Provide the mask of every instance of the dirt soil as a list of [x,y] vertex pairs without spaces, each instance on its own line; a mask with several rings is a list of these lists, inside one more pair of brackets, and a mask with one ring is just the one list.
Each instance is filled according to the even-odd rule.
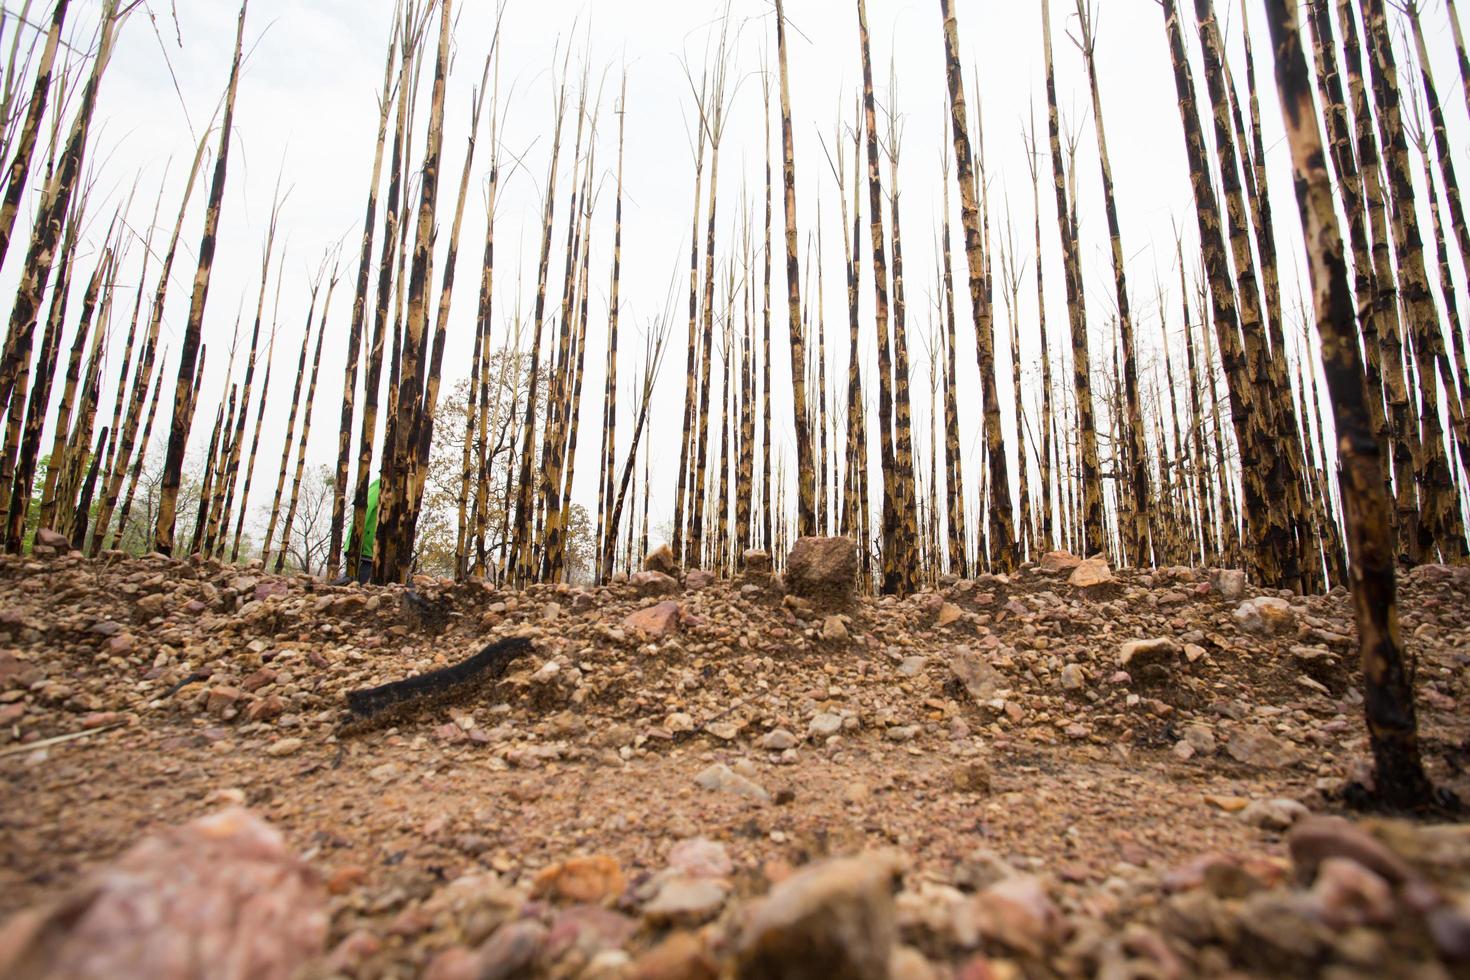
[[[778,577],[639,579],[602,588],[536,587],[520,592],[422,579],[410,589],[342,586],[209,562],[58,556],[0,558],[0,919],[60,900],[148,834],[238,805],[275,827],[320,885],[329,921],[318,951],[291,966],[302,977],[676,977],[772,975],[761,953],[777,932],[818,935],[844,895],[876,923],[877,949],[804,964],[792,952],[788,976],[878,977],[1465,976],[1470,958],[1470,834],[1441,813],[1412,823],[1367,819],[1344,802],[1343,786],[1370,778],[1349,597],[1264,593],[1214,569],[1121,570],[1089,589],[1070,584],[1068,566],[956,581],[905,600],[863,598],[819,607],[785,593]],[[1401,629],[1416,660],[1419,719],[1428,773],[1438,786],[1470,801],[1470,569],[1422,566],[1401,583]],[[510,635],[533,640],[504,676],[376,723],[347,725],[346,693],[449,666]],[[830,859],[863,854],[870,867],[891,861],[891,880],[876,898]],[[1361,856],[1363,840],[1386,843],[1393,868]],[[774,898],[782,891],[817,904],[789,915]]]

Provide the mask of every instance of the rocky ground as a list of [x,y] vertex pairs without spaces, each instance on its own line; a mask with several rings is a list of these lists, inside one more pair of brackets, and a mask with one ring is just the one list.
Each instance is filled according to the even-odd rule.
[[[217,564],[114,557],[93,561],[41,548],[35,557],[0,557],[0,920],[0,975],[25,976],[232,976],[701,978],[708,977],[942,978],[1243,976],[1444,977],[1470,973],[1470,830],[1458,824],[1378,820],[1347,810],[1341,788],[1368,773],[1349,597],[1263,594],[1234,571],[1178,568],[1136,574],[1056,554],[1013,575],[960,580],[903,601],[846,598],[819,554],[777,578],[756,570],[732,581],[648,572],[605,588],[537,587],[520,593],[420,579],[413,589],[342,587]],[[1414,653],[1426,762],[1436,783],[1470,800],[1470,568],[1420,567],[1402,584],[1402,625]],[[451,665],[510,635],[533,640],[502,678],[387,718],[351,719],[345,694]]]

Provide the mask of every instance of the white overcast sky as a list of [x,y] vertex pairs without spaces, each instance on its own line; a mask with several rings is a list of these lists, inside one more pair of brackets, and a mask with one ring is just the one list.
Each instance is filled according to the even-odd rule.
[[[496,337],[505,337],[521,274],[527,310],[533,293],[558,49],[589,64],[594,90],[604,77],[596,159],[603,185],[593,240],[593,298],[575,500],[595,504],[597,400],[601,397],[616,139],[614,104],[622,69],[628,76],[623,274],[624,380],[642,354],[637,330],[664,309],[672,275],[680,276],[674,332],[652,415],[656,523],[671,510],[684,378],[684,299],[693,174],[690,132],[694,106],[680,59],[699,72],[723,0],[509,0],[504,20],[501,77],[506,157],[523,156],[527,166],[504,177],[497,227]],[[334,460],[349,308],[392,4],[387,0],[251,0],[246,32],[250,56],[240,87],[229,181],[205,326],[210,368],[192,445],[207,442],[238,308],[253,309],[262,242],[278,170],[291,192],[280,222],[288,256],[261,467],[271,473],[281,445],[306,306],[307,282],[328,248],[343,243],[343,281],[332,311],[309,453],[315,463]],[[1147,389],[1160,339],[1155,281],[1162,281],[1175,343],[1180,330],[1172,228],[1183,229],[1187,261],[1195,261],[1195,219],[1161,9],[1155,0],[1099,0],[1098,47],[1102,93]],[[177,36],[166,0],[149,0],[158,28],[136,15],[126,29],[99,103],[97,234],[117,201],[141,174],[132,223],[145,227],[162,180],[165,239],[194,140],[211,115],[226,82],[238,6],[231,0],[189,0],[177,3]],[[918,445],[928,449],[927,340],[933,317],[941,153],[949,155],[939,0],[868,0],[879,107],[897,109],[903,123],[902,212]],[[1013,220],[1027,274],[1019,310],[1022,363],[1032,400],[1039,366],[1033,269],[1031,188],[1021,133],[1034,103],[1046,148],[1039,2],[956,2],[968,97],[983,102],[994,244]],[[787,5],[804,276],[820,200],[824,225],[828,373],[846,376],[846,310],[836,187],[819,140],[849,122],[860,81],[855,3],[844,0],[789,0]],[[720,153],[720,261],[738,246],[741,199],[746,194],[759,233],[764,158],[760,74],[763,59],[775,70],[774,27],[769,0],[732,0],[731,122]],[[1103,339],[1114,301],[1091,111],[1081,57],[1066,35],[1076,27],[1072,0],[1053,0],[1052,9],[1059,94],[1066,125],[1083,127],[1079,156],[1080,220],[1095,364],[1107,365],[1113,347]],[[470,95],[491,41],[495,9],[491,0],[459,0],[439,214],[441,257],[464,154]],[[1261,3],[1247,0],[1259,69],[1268,159],[1290,321],[1296,318],[1299,233]],[[467,212],[443,390],[468,373],[485,209],[476,192]],[[978,388],[960,252],[956,251],[962,442],[972,495],[978,484]],[[1464,161],[1467,121],[1443,3],[1431,0],[1425,12],[1434,70],[1450,122],[1456,161]],[[773,348],[778,450],[791,455],[778,157],[775,235]],[[1057,362],[1064,351],[1065,305],[1048,159],[1043,159],[1042,216],[1049,319]],[[171,348],[170,381],[187,310],[204,197],[202,185],[188,220],[162,335]],[[864,259],[864,362],[869,395],[875,395],[871,265]],[[1239,3],[1218,2],[1240,83],[1244,85]],[[997,345],[1003,359],[1009,350],[1004,307],[997,293]],[[1013,400],[1008,375],[1002,375],[1001,400],[1010,436]],[[478,183],[489,165],[484,138],[474,170]],[[889,90],[889,63],[896,65],[898,93]],[[95,23],[97,0],[82,7]]]

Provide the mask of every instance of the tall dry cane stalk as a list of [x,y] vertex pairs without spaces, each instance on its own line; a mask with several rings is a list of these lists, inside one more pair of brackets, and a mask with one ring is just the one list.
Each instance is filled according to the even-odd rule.
[[[1414,349],[1422,408],[1419,418],[1420,453],[1415,466],[1415,478],[1421,501],[1417,552],[1428,560],[1437,549],[1445,561],[1456,561],[1467,554],[1461,503],[1451,481],[1439,411],[1438,376],[1445,345],[1438,313],[1430,288],[1423,253],[1423,244],[1401,110],[1400,86],[1383,0],[1364,0],[1365,34],[1372,65],[1369,75],[1383,140],[1390,198],[1391,227],[1399,274],[1399,291]],[[1453,378],[1444,379],[1447,386],[1453,385]]]
[[58,502],[57,497],[60,478],[67,465],[67,449],[72,423],[72,414],[82,370],[84,352],[93,336],[94,316],[104,282],[108,279],[115,252],[109,246],[104,251],[95,268],[84,293],[81,313],[70,350],[59,402],[52,424],[53,437],[40,499],[38,527],[57,529]]
[[[952,137],[961,202],[961,223],[964,237],[972,318],[976,334],[977,359],[981,384],[981,402],[988,477],[992,491],[985,521],[989,530],[989,557],[1001,572],[1012,568],[1016,558],[1014,522],[1011,511],[1009,471],[1002,436],[994,353],[994,335],[984,233],[981,225],[980,204],[961,67],[957,23],[950,0],[940,0]],[[984,547],[976,555],[986,555]]]
[[[21,548],[33,485],[45,416],[51,390],[70,291],[78,233],[88,194],[85,190],[79,197],[67,225],[56,281],[52,293],[36,367],[36,384],[30,391],[24,415],[24,435],[21,434],[19,406],[12,412],[7,430],[6,458],[15,460],[14,481],[8,498],[18,504],[11,509],[5,535],[6,549],[17,554]],[[105,242],[113,238],[110,228]],[[16,442],[9,442],[12,431]]]
[[[261,548],[261,564],[268,566],[276,530],[281,514],[281,502],[285,492],[287,475],[291,453],[296,437],[296,422],[301,409],[302,386],[306,376],[308,352],[311,348],[311,342],[322,275],[326,269],[322,269],[310,284],[310,295],[309,306],[303,329],[303,339],[297,364],[287,421],[287,428],[282,448],[277,483],[269,513],[269,517]],[[303,429],[307,423],[303,419]]]
[[[26,190],[38,133],[48,105],[56,54],[70,0],[57,0],[46,35],[25,115],[12,152],[8,145],[4,148],[11,161],[7,174],[4,198],[0,202],[0,267],[5,261],[23,195]],[[0,118],[9,118],[8,106]]]
[[948,147],[941,143],[940,152],[942,192],[942,213],[940,234],[942,310],[943,331],[942,342],[943,403],[947,541],[950,572],[962,578],[967,577],[966,543],[967,537],[964,513],[965,494],[958,423],[958,403],[956,359],[956,322],[951,245],[950,169]]
[[291,535],[297,511],[300,490],[305,470],[305,461],[321,359],[321,353],[333,295],[338,282],[337,271],[335,267],[330,277],[326,297],[317,330],[317,335],[306,399],[302,412],[303,422],[297,445],[297,456],[286,515],[281,534],[281,546],[277,553],[275,568],[277,575],[283,571],[286,557],[291,547]]
[[395,100],[395,62],[398,54],[404,15],[402,0],[398,0],[395,7],[379,103],[379,123],[364,219],[359,264],[349,325],[343,388],[343,401],[338,441],[338,464],[335,472],[327,569],[334,570],[339,567],[343,542],[353,423],[370,283],[378,206],[378,193],[381,180],[388,127]]
[[806,361],[805,344],[802,328],[797,229],[796,177],[787,62],[786,31],[783,0],[775,0],[781,109],[785,232],[787,260],[788,320],[793,410],[796,441],[798,500],[798,534],[813,535],[816,530],[814,498],[815,494],[815,475],[812,464],[807,413],[807,398],[803,367]]
[[857,0],[859,39],[863,84],[862,100],[866,154],[870,239],[869,243],[873,273],[878,365],[878,414],[882,503],[881,534],[882,590],[884,594],[908,595],[915,590],[914,564],[906,548],[901,481],[894,441],[894,377],[891,348],[889,274],[886,255],[875,102],[865,1]]
[[378,283],[371,340],[368,345],[364,377],[364,398],[353,499],[353,515],[345,564],[348,578],[359,578],[368,499],[372,478],[371,467],[376,443],[380,390],[385,353],[385,337],[395,283],[402,278],[394,275],[395,263],[407,225],[400,217],[408,199],[405,158],[410,133],[409,124],[412,103],[416,92],[412,80],[417,61],[418,44],[429,12],[414,1],[402,13],[398,62],[397,101],[385,211],[383,241],[379,255]]
[[546,185],[542,240],[538,265],[537,292],[533,312],[533,331],[528,380],[529,391],[520,432],[521,444],[520,474],[518,479],[511,554],[508,560],[513,564],[512,578],[519,583],[531,579],[531,558],[530,554],[533,516],[532,483],[532,454],[535,443],[540,357],[545,315],[547,276],[553,225],[556,178],[566,103],[566,90],[564,80],[560,86],[557,98],[549,173]]
[[398,409],[392,444],[385,440],[379,519],[374,554],[375,578],[388,583],[405,579],[412,559],[413,508],[419,468],[416,438],[423,427],[427,410],[420,399],[428,386],[434,388],[430,396],[437,396],[437,380],[424,358],[429,312],[428,291],[431,285],[435,219],[437,210],[453,5],[452,0],[440,0],[440,30],[430,105],[427,140],[421,174],[419,202],[413,256],[406,290],[407,314],[400,366]]
[[1124,253],[1097,71],[1093,8],[1090,0],[1076,0],[1081,49],[1087,70],[1104,196],[1104,207],[1110,239],[1119,327],[1128,442],[1126,449],[1128,489],[1132,502],[1123,537],[1130,562],[1139,568],[1150,563],[1149,533],[1150,519],[1149,504],[1151,496],[1136,364],[1136,348]]
[[1052,53],[1052,37],[1049,1],[1042,0],[1041,9],[1048,109],[1048,124],[1059,232],[1063,253],[1064,276],[1068,301],[1074,391],[1077,412],[1081,483],[1083,548],[1090,553],[1105,546],[1104,517],[1087,332],[1087,313],[1078,252],[1077,229],[1075,220],[1076,194],[1069,195],[1062,148]]
[[195,391],[191,382],[198,357],[203,318],[209,290],[228,168],[236,97],[238,90],[248,0],[242,0],[221,128],[221,135],[199,249],[199,260],[185,333],[181,346],[179,371],[175,386],[174,409],[160,491],[157,521],[154,534],[154,549],[164,554],[172,554],[177,501],[185,451],[195,411]]
[[[0,409],[8,408],[6,451],[0,461],[0,512],[9,514],[11,484],[16,459],[8,447],[18,444],[20,418],[27,399],[31,350],[43,292],[57,256],[56,249],[77,188],[101,82],[112,55],[120,25],[119,0],[106,0],[102,13],[97,53],[61,152],[59,163],[52,171],[41,196],[37,217],[34,223],[8,327],[3,355],[0,359]],[[24,501],[14,501],[16,508],[27,506]]]
[[1383,469],[1364,396],[1363,367],[1359,353],[1343,245],[1315,113],[1294,5],[1284,0],[1267,0],[1267,18],[1275,48],[1276,77],[1295,171],[1297,193],[1307,244],[1316,319],[1323,338],[1323,361],[1339,439],[1342,490],[1347,511],[1355,613],[1364,678],[1367,725],[1375,763],[1375,792],[1382,800],[1396,807],[1422,807],[1432,802],[1433,792],[1420,760],[1411,676],[1398,626],[1394,576],[1394,545]]

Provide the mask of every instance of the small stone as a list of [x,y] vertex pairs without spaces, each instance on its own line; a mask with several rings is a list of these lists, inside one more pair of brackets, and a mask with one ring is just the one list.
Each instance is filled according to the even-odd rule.
[[1196,754],[1196,750],[1191,744],[1182,740],[1175,743],[1171,750],[1175,758],[1181,761],[1188,761]]
[[1176,661],[1181,651],[1179,644],[1169,638],[1151,638],[1125,642],[1120,647],[1118,657],[1118,666],[1131,671],[1136,671],[1145,665],[1166,663]]
[[974,898],[980,932],[988,939],[998,942],[1018,952],[1035,957],[1041,956],[1049,945],[1058,937],[1061,919],[1039,879],[1031,876],[1013,876],[1001,880],[987,887]]
[[698,935],[687,930],[673,933],[634,962],[630,976],[632,980],[714,980],[719,975],[716,964]]
[[1396,909],[1392,888],[1383,878],[1352,860],[1340,857],[1329,857],[1320,864],[1312,894],[1323,921],[1337,929],[1355,926],[1387,924],[1393,920]]
[[706,790],[726,792],[768,805],[771,801],[770,794],[760,785],[735,772],[723,763],[715,763],[699,773],[695,778],[695,783]]
[[475,953],[475,980],[506,980],[518,976],[531,965],[547,936],[547,928],[535,920],[521,920],[503,925]]
[[916,737],[920,730],[920,726],[914,725],[908,725],[904,726],[893,726],[888,728],[885,732],[885,739],[889,741],[901,742],[910,741]]
[[963,611],[959,606],[953,603],[945,602],[940,607],[936,616],[935,626],[941,628],[951,625],[962,617]]
[[761,980],[765,978],[840,977],[849,980],[890,980],[889,961],[899,936],[892,888],[901,864],[895,856],[883,853],[827,861],[809,867],[785,879],[752,908],[736,945],[735,976],[741,980]]
[[1061,686],[1067,690],[1078,690],[1086,686],[1087,680],[1086,670],[1079,664],[1071,663],[1063,666],[1059,674]]
[[964,763],[951,770],[951,781],[954,788],[960,792],[987,794],[992,790],[991,771],[989,765],[983,761],[976,760]]
[[697,569],[689,572],[685,577],[685,589],[689,591],[696,591],[706,588],[716,580],[716,574],[707,570]]
[[1231,615],[1242,632],[1260,635],[1281,635],[1293,631],[1296,624],[1296,614],[1288,602],[1279,598],[1267,596],[1258,596],[1241,603]]
[[1249,726],[1232,731],[1225,745],[1227,753],[1239,763],[1266,768],[1281,768],[1291,765],[1295,760],[1295,753],[1281,740],[1260,726]]
[[777,728],[765,734],[759,741],[760,747],[769,751],[783,751],[794,748],[798,744],[798,740],[795,735],[785,729]]
[[1284,798],[1254,800],[1238,814],[1242,822],[1270,831],[1283,831],[1288,829],[1310,812],[1304,805],[1294,799]]
[[1217,749],[1216,741],[1210,729],[1202,725],[1194,724],[1186,726],[1183,732],[1183,740],[1189,744],[1198,754],[1206,756],[1213,756]]
[[1312,817],[1297,822],[1288,838],[1288,845],[1298,880],[1308,883],[1314,880],[1322,863],[1329,858],[1340,857],[1354,861],[1395,885],[1416,879],[1415,873],[1398,855],[1365,831],[1342,817]]
[[288,736],[270,744],[265,750],[267,754],[273,757],[283,757],[291,755],[300,750],[304,744],[302,739]]
[[976,703],[986,702],[994,698],[998,688],[1002,686],[1001,677],[995,667],[985,661],[975,652],[967,648],[959,648],[951,659],[951,671]]
[[624,627],[638,632],[651,639],[662,639],[678,631],[682,617],[682,609],[677,602],[665,601],[635,611],[627,616],[623,622]]
[[1078,588],[1088,588],[1113,582],[1114,578],[1106,560],[1100,557],[1093,557],[1080,562],[1073,570],[1068,580],[1069,584]]
[[1246,798],[1213,794],[1207,794],[1203,798],[1206,803],[1228,813],[1238,813],[1242,811],[1252,802]]
[[836,714],[823,712],[818,714],[811,720],[808,730],[810,735],[817,738],[825,738],[836,734],[842,730],[842,718]]
[[644,918],[656,926],[696,927],[712,919],[724,905],[729,890],[722,882],[708,878],[689,878],[677,876],[664,882],[657,894],[643,909]]
[[824,618],[822,632],[823,639],[832,642],[839,642],[848,640],[850,636],[842,617],[835,615],[829,615]]
[[681,875],[691,878],[724,878],[733,872],[734,866],[726,848],[723,844],[700,837],[683,840],[673,846],[667,859],[670,869]]
[[574,903],[597,904],[619,896],[625,888],[626,881],[617,860],[610,856],[598,854],[587,857],[576,857],[548,866],[538,873],[532,885],[532,897],[551,897]]
[[676,712],[671,714],[665,719],[664,726],[670,732],[675,734],[692,732],[695,728],[694,718],[686,712]]
[[248,706],[245,713],[246,720],[250,722],[260,722],[272,720],[281,716],[285,712],[286,706],[282,698],[276,695],[270,695],[263,698],[257,699]]

